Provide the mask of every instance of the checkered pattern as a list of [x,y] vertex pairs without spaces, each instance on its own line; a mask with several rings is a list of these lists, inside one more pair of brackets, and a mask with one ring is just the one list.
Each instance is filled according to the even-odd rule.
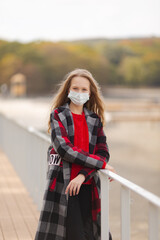
[[74,124],[71,112],[68,103],[64,104],[64,105],[53,110],[50,115],[51,129],[51,144],[48,149],[47,156],[47,160],[49,160],[49,155],[54,152],[59,154],[63,164],[57,165],[48,165],[46,189],[44,195],[42,209],[40,215],[37,232],[36,233],[35,240],[66,240],[66,219],[67,213],[68,195],[65,194],[65,190],[70,181],[71,165],[73,162],[85,166],[78,172],[85,175],[85,181],[87,181],[93,176],[92,193],[92,216],[93,222],[94,240],[101,240],[100,225],[100,220],[101,216],[100,207],[100,180],[97,171],[99,169],[104,168],[110,157],[109,150],[101,121],[99,116],[85,107],[84,108],[85,117],[87,122],[89,134],[89,152],[86,152],[73,145],[74,143]]

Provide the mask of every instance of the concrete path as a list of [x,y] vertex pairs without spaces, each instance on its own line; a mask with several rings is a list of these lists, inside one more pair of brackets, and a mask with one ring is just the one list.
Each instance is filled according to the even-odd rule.
[[29,194],[18,176],[8,160],[6,155],[0,149],[0,240],[30,240],[34,239],[34,237],[37,226],[39,215],[39,213]]

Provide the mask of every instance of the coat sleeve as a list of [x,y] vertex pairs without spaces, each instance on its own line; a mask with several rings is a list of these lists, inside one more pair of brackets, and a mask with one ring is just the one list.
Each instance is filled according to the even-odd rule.
[[[97,142],[95,147],[95,151],[94,154],[99,156],[103,157],[106,163],[108,163],[108,162],[110,158],[109,148],[107,142],[107,138],[104,132],[103,127],[101,120],[99,122],[97,137]],[[96,170],[94,169],[89,168],[85,167],[79,171],[78,174],[82,174],[85,176],[85,180],[84,183],[88,181],[94,174]]]
[[71,143],[69,139],[65,128],[60,120],[60,119],[58,115],[58,109],[56,109],[50,114],[51,132],[51,139],[53,146],[56,151],[61,157],[63,159],[68,162],[73,163],[79,164],[89,168],[100,169],[105,168],[106,164],[105,157],[100,155],[100,151],[98,155],[90,154],[87,152],[75,146]]

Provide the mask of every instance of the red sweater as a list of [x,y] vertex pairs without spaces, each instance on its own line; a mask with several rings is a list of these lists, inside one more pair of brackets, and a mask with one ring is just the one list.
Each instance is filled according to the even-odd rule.
[[[84,110],[82,114],[78,114],[72,113],[73,118],[74,122],[74,146],[76,146],[84,150],[85,151],[89,152],[89,136],[87,123],[85,117]],[[82,169],[83,169],[83,166],[78,164],[72,163],[71,172],[71,176],[70,180],[71,180],[77,176],[78,172]],[[91,184],[92,182],[92,178],[85,183],[82,184]]]

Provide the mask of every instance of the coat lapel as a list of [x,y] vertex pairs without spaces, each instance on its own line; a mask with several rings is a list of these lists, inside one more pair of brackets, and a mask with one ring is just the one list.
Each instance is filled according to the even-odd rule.
[[[72,114],[69,107],[69,103],[65,103],[64,105],[59,108],[64,109],[58,114],[61,121],[66,130],[71,142],[74,144],[74,124]],[[96,144],[96,135],[92,134],[94,133],[94,126],[95,128],[98,124],[97,117],[96,119],[93,115],[92,117],[93,113],[93,112],[88,109],[85,107],[84,106],[84,111],[87,124],[89,133],[89,143],[93,144],[91,146],[90,144],[89,152],[93,152],[93,150],[92,146]]]

